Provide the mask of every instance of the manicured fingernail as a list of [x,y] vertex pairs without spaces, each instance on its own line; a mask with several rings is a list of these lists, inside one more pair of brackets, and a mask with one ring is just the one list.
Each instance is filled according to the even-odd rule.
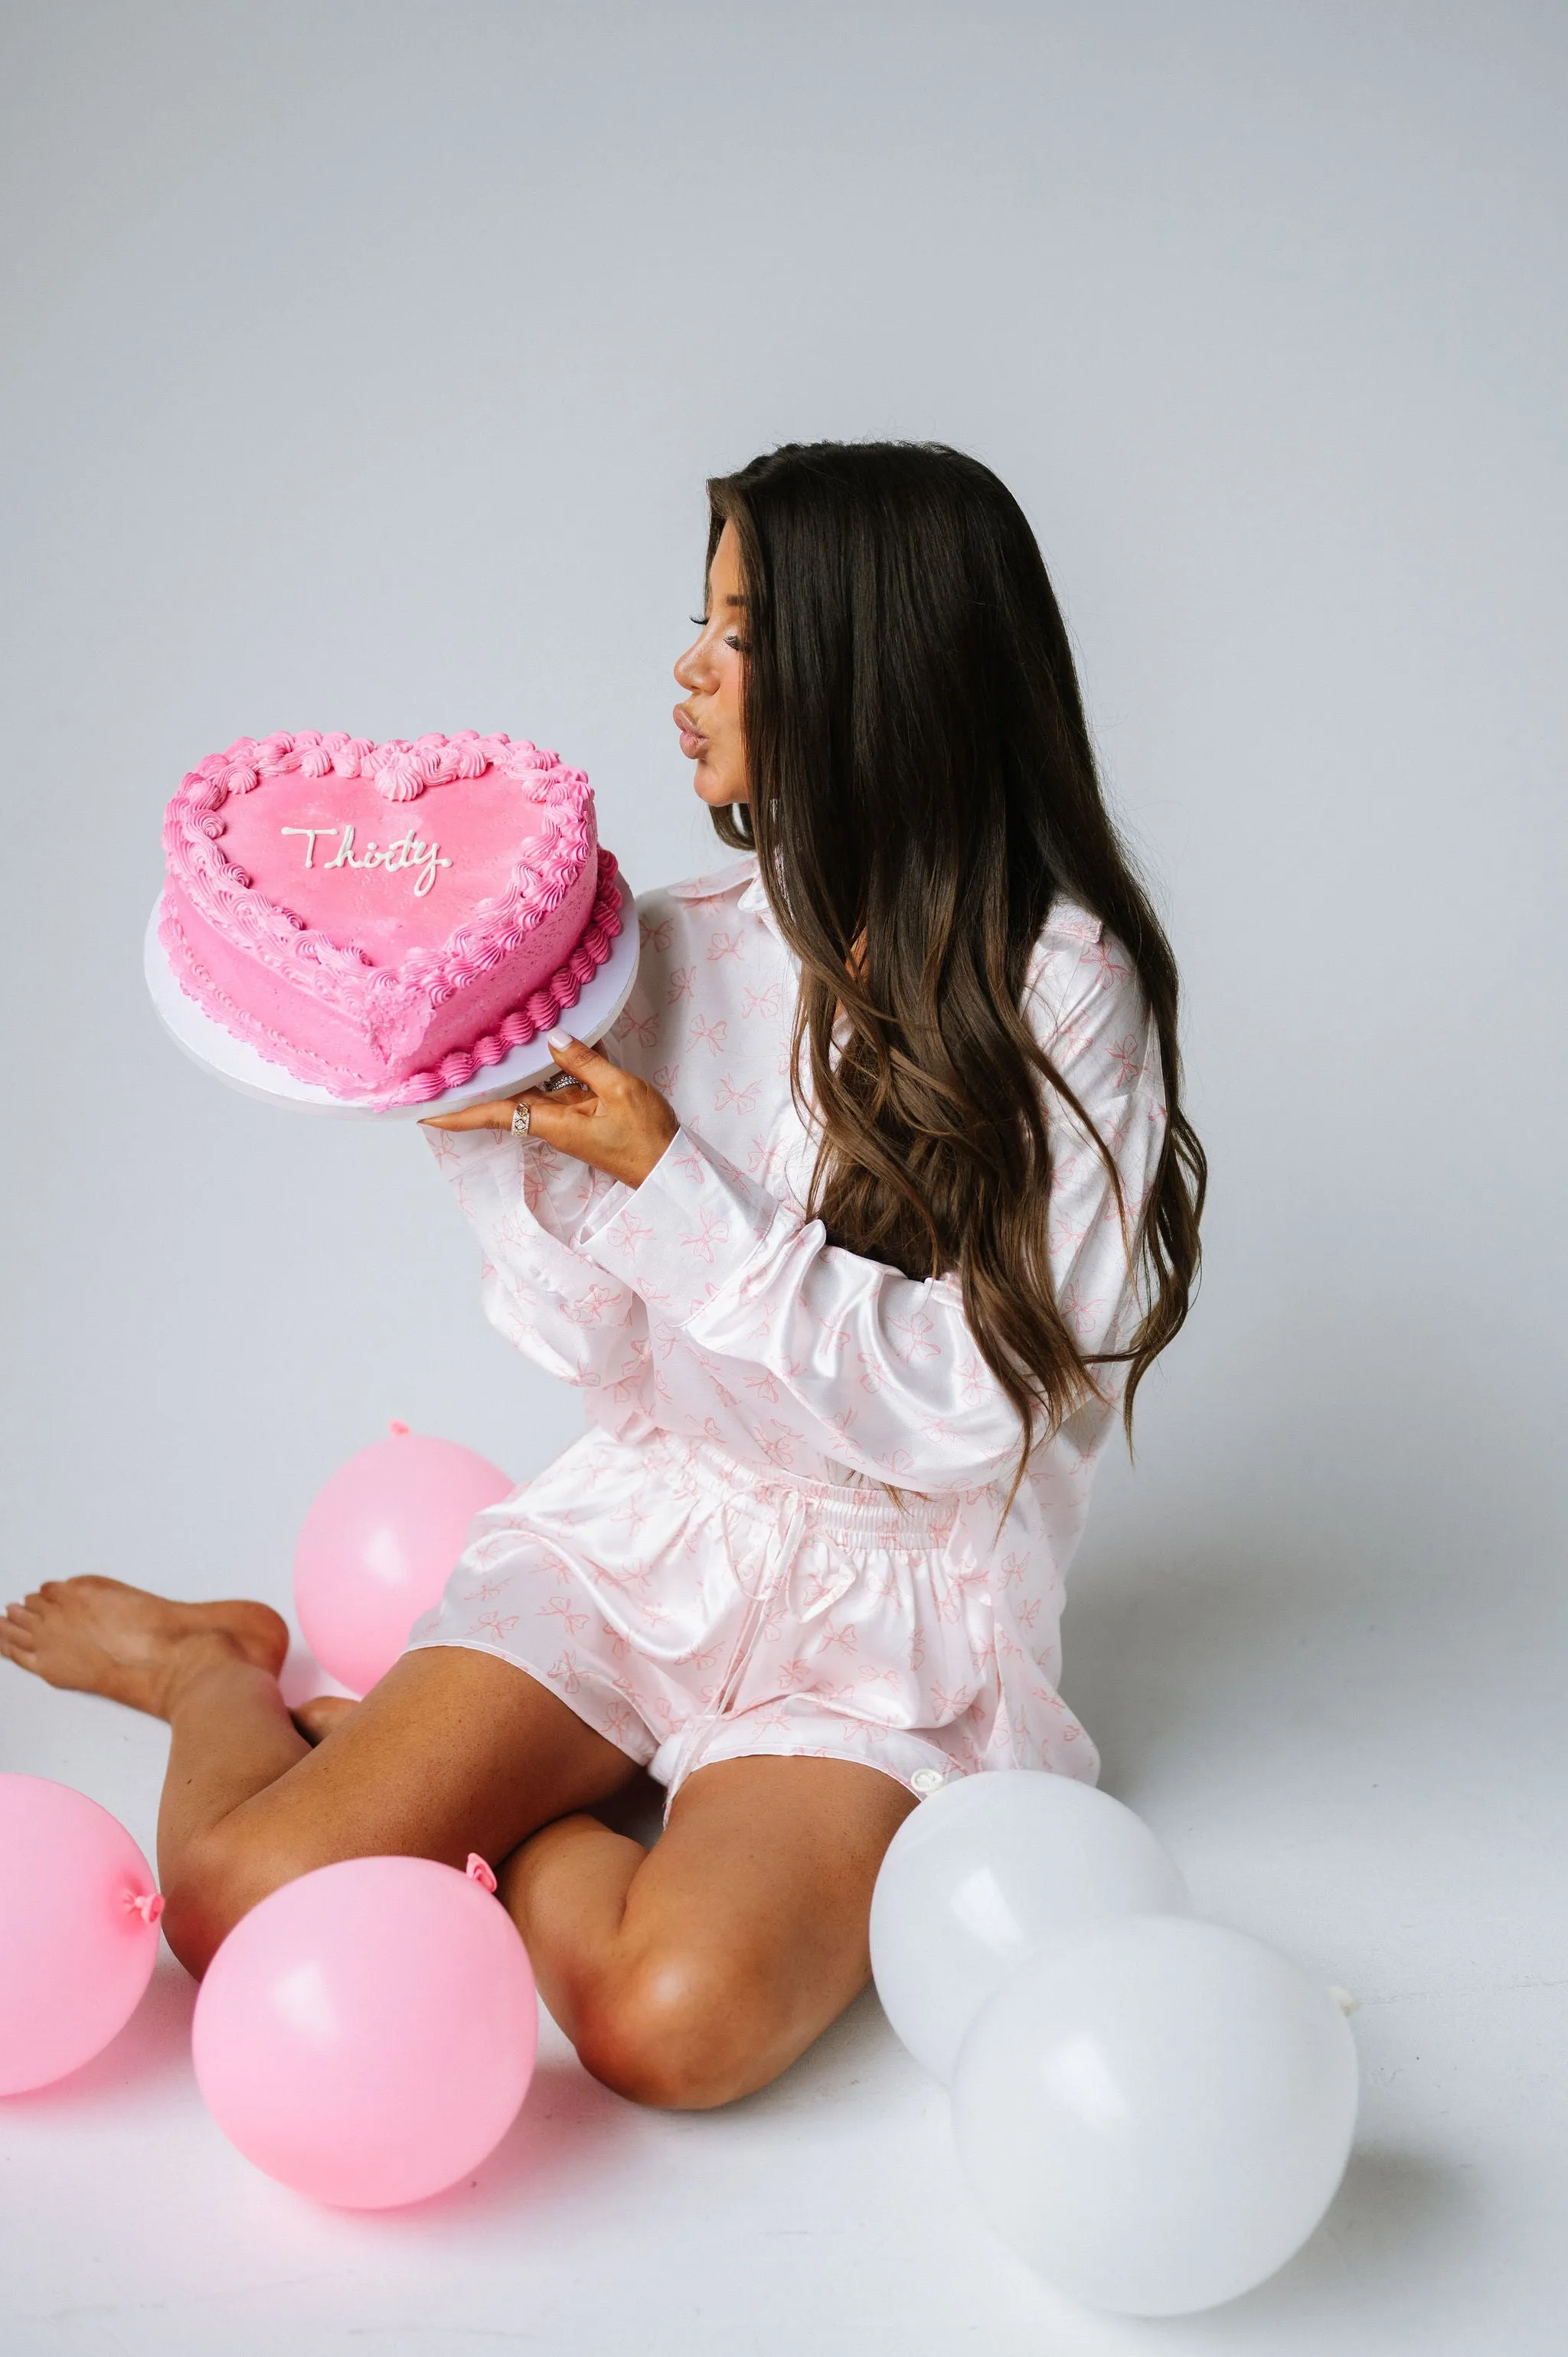
[[575,1044],[572,1034],[563,1029],[557,1028],[546,1034],[546,1044],[553,1049],[560,1050],[568,1048]]

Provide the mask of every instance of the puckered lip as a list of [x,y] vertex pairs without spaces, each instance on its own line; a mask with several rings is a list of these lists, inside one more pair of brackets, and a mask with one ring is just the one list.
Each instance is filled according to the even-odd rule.
[[679,705],[673,708],[672,716],[681,736],[682,750],[693,759],[707,744],[705,733],[696,726],[686,706]]

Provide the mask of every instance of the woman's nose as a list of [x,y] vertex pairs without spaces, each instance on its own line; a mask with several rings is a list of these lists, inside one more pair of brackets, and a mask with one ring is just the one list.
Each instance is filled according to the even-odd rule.
[[707,684],[711,685],[710,668],[703,661],[703,642],[700,638],[679,657],[673,666],[673,674],[679,685],[689,693],[696,691]]

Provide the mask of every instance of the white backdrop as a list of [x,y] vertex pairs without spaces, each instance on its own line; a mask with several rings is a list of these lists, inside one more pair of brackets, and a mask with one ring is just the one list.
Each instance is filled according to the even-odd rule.
[[[1108,1777],[1176,1842],[1205,1903],[1391,1996],[1444,1964],[1449,1986],[1537,1986],[1568,1971],[1550,1856],[1559,1815],[1563,1309],[1563,90],[1568,24],[1557,7],[1097,0],[1009,5],[320,5],[10,7],[4,61],[5,905],[8,1583],[96,1567],[189,1594],[285,1595],[294,1530],[317,1482],[395,1415],[529,1472],[577,1428],[577,1407],[481,1326],[475,1254],[416,1135],[290,1117],[220,1091],[171,1049],[145,1001],[137,946],[160,877],[158,815],[185,766],[242,731],[332,726],[378,737],[472,726],[537,737],[590,770],[606,836],[639,888],[715,859],[667,716],[701,582],[704,479],[786,437],[934,436],[992,463],[1034,519],[1070,623],[1112,791],[1167,915],[1185,976],[1191,1101],[1215,1170],[1202,1300],[1144,1403],[1138,1471],[1108,1471],[1067,1620],[1067,1692],[1104,1747]],[[0,1669],[0,1764],[71,1775],[148,1825],[156,1760],[137,1729],[134,1776],[82,1761]]]

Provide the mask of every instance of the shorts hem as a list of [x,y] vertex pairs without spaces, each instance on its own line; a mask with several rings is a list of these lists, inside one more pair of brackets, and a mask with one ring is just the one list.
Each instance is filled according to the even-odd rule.
[[[945,1784],[981,1771],[964,1767],[936,1745],[929,1745],[925,1759],[909,1759],[903,1766],[868,1752],[865,1747],[852,1740],[816,1742],[794,1741],[760,1736],[711,1749],[704,1748],[688,1767],[677,1761],[678,1774],[666,1787],[665,1817],[683,1783],[705,1768],[745,1758],[807,1758],[837,1760],[876,1770],[899,1784],[919,1801]],[[903,1743],[920,1741],[902,1730],[887,1730]],[[650,1770],[656,1781],[663,1781],[650,1762]]]
[[[705,1769],[748,1758],[812,1759],[842,1760],[863,1767],[897,1782],[917,1801],[929,1796],[926,1791],[914,1785],[913,1777],[925,1771],[906,1771],[849,1749],[834,1750],[825,1747],[800,1748],[779,1752],[760,1746],[711,1759],[699,1760],[689,1770],[683,1771],[676,1784],[666,1791],[665,1816],[679,1792],[694,1776]],[[943,1781],[956,1781],[968,1771],[950,1772]]]

